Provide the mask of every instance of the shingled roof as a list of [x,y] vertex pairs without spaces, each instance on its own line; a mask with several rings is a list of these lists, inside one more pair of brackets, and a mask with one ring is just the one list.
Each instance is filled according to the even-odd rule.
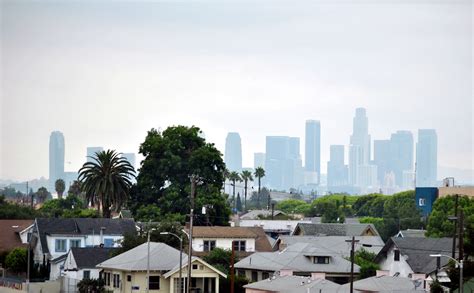
[[298,223],[293,234],[295,235],[314,236],[320,235],[323,236],[370,236],[369,233],[375,234],[375,236],[379,236],[378,232],[373,224],[367,224],[347,223],[343,224],[335,223]]
[[44,254],[50,252],[47,245],[46,236],[49,235],[87,235],[100,234],[101,228],[104,228],[103,233],[106,235],[123,235],[127,233],[132,233],[136,232],[135,222],[131,219],[120,219],[98,218],[38,218],[36,221],[36,230],[39,236]]
[[193,238],[257,238],[258,236],[253,230],[248,227],[240,227],[218,226],[193,226]]
[[28,227],[33,224],[34,220],[18,220],[0,220],[0,226],[1,230],[0,237],[0,252],[9,251],[14,248],[18,247],[27,246],[22,243],[19,235],[19,231],[20,232]]
[[111,257],[111,252],[116,248],[85,247],[87,248],[71,248],[70,252],[73,256],[76,263],[78,269],[87,268],[95,268],[97,264],[105,261]]

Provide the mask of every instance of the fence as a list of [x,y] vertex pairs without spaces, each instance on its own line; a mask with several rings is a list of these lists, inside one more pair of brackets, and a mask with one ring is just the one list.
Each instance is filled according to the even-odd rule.
[[64,276],[60,278],[60,292],[63,293],[78,293],[77,284],[78,284],[80,280],[67,277]]

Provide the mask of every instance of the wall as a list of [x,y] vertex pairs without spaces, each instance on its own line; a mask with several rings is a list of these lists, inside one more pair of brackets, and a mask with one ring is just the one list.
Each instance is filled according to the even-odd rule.
[[193,236],[193,250],[201,252],[204,251],[204,240],[215,240],[216,242],[216,247],[224,249],[231,250],[232,248],[232,241],[238,241],[245,240],[246,242],[246,251],[249,252],[255,252],[255,239],[253,238],[241,239],[219,238],[194,238]]
[[400,260],[398,261],[394,261],[394,246],[392,246],[387,253],[387,258],[383,259],[379,264],[381,270],[389,271],[389,276],[393,276],[396,272],[400,273],[399,277],[409,277],[408,275],[413,273],[413,271],[406,261],[405,256],[400,253]]
[[[81,244],[80,247],[97,246],[101,244],[101,239],[100,235],[94,235],[74,236],[56,235],[51,236],[46,236],[47,240],[47,244],[51,255],[53,259],[62,255],[68,252],[70,248],[70,240],[81,240]],[[55,239],[67,239],[66,246],[66,252],[56,252],[55,247]],[[114,239],[114,247],[119,247],[119,241],[124,238],[120,235],[109,236],[111,235],[104,235],[103,237],[104,239],[109,238]]]
[[461,195],[465,195],[470,197],[474,197],[474,187],[470,186],[456,186],[452,187],[439,187],[438,190],[438,196],[441,197],[458,194]]

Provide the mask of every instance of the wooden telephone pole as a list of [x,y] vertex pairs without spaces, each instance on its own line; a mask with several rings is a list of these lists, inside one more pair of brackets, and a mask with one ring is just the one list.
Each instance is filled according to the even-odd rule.
[[350,293],[353,293],[353,289],[354,271],[354,265],[355,247],[355,243],[359,242],[359,240],[355,240],[355,239],[354,235],[351,240],[346,240],[346,242],[351,242],[351,249],[350,253],[351,265],[350,284]]

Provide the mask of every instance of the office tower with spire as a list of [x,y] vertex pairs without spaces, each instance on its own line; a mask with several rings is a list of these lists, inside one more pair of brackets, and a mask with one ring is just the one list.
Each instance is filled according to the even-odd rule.
[[312,177],[316,179],[316,182],[311,182],[309,183],[319,184],[320,182],[321,171],[320,167],[321,139],[321,130],[320,121],[316,120],[307,120],[305,127],[305,171],[311,175],[306,177]]
[[239,133],[235,132],[229,132],[226,137],[225,152],[224,158],[227,169],[230,171],[240,172],[242,169],[242,154],[241,139]]
[[59,131],[53,131],[50,136],[49,143],[49,179],[50,191],[54,191],[55,182],[59,179],[64,179],[64,174],[65,152],[65,141],[63,133]]
[[418,141],[416,147],[416,173],[415,182],[417,187],[437,187],[437,146],[438,142],[436,130],[432,129],[418,129]]
[[359,164],[364,165],[369,164],[371,157],[371,147],[370,149],[371,142],[371,138],[368,132],[368,119],[366,115],[366,108],[357,108],[355,117],[353,119],[353,132],[350,138],[350,144],[359,146]]

